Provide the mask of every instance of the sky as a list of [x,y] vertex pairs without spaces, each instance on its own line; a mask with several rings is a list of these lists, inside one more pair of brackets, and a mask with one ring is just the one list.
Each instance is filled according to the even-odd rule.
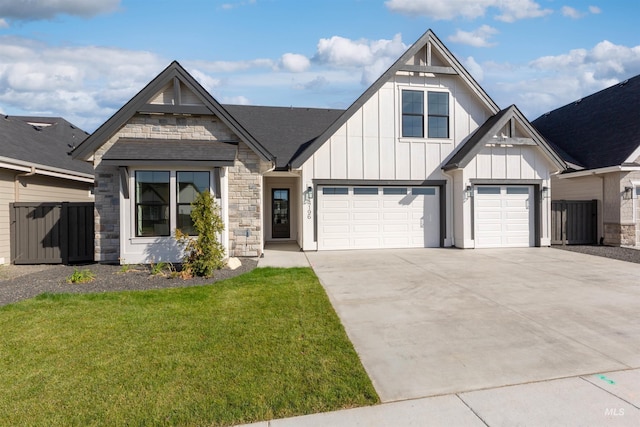
[[640,12],[640,0],[224,0],[0,0],[0,113],[7,115],[61,116],[90,133],[95,130],[175,59],[181,63],[220,103],[345,109],[422,35],[430,28],[502,109],[515,103],[531,121],[540,115],[636,75],[640,74],[640,32],[636,31]]

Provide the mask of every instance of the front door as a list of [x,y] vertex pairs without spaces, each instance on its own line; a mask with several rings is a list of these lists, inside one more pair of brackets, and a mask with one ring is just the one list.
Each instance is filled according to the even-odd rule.
[[279,238],[290,238],[290,220],[289,189],[272,189],[272,238],[276,239]]

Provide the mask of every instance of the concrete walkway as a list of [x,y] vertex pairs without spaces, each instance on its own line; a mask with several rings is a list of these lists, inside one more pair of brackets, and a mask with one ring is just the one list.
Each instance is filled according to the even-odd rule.
[[510,426],[604,426],[637,427],[640,423],[640,370],[636,369],[531,383],[491,389],[394,402],[373,406],[255,423],[250,425],[257,427],[281,427],[298,426],[302,427],[405,426],[481,427]]
[[264,255],[258,261],[258,267],[280,267],[284,268],[299,267],[309,267],[310,265],[305,252],[302,252],[298,244],[294,242],[270,242],[265,245]]

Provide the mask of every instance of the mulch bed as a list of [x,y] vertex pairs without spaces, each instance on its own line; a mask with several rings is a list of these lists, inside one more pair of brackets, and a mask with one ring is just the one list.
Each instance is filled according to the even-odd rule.
[[640,250],[626,247],[617,247],[601,245],[570,245],[566,246],[558,245],[554,245],[553,248],[587,254],[636,263],[640,263]]
[[[220,280],[231,278],[252,270],[257,266],[257,259],[249,258],[242,258],[242,267],[232,270],[227,268],[216,271],[213,278],[198,278],[184,279],[167,275],[152,275],[148,266],[131,266],[126,271],[120,265],[93,264],[72,266],[58,265],[44,265],[30,266],[12,265],[0,266],[0,306],[36,296],[43,293],[90,293],[131,290],[141,290],[183,287],[210,284]],[[67,278],[72,275],[75,269],[82,270],[89,269],[96,277],[92,282],[75,284],[67,283]]]

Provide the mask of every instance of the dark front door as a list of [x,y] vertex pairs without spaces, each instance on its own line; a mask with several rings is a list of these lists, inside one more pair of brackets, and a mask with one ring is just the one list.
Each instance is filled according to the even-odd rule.
[[272,238],[290,238],[290,218],[289,189],[272,189]]

